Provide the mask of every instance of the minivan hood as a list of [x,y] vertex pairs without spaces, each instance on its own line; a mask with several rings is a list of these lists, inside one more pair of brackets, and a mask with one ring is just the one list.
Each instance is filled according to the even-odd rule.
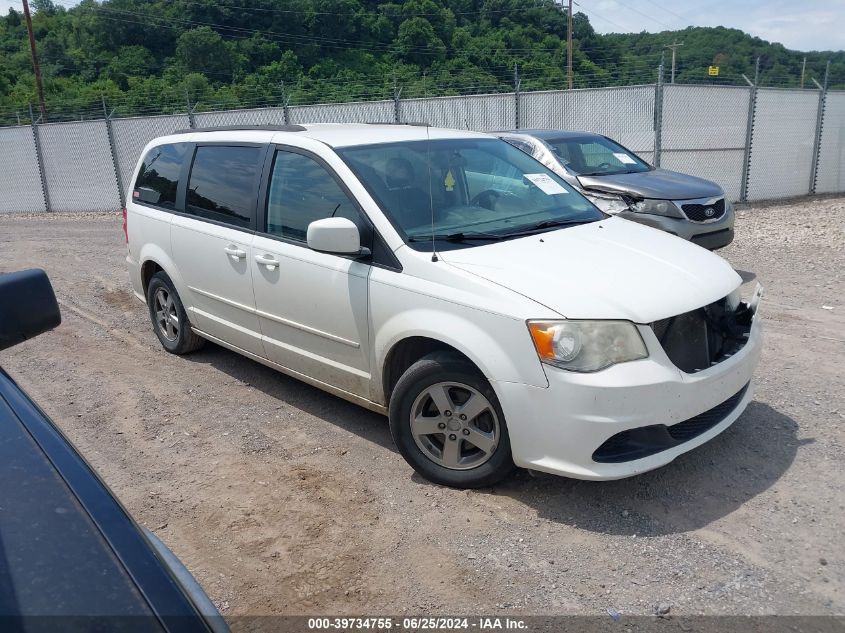
[[578,180],[584,188],[613,193],[628,193],[645,198],[676,200],[683,200],[719,196],[725,195],[720,186],[715,183],[698,177],[658,168],[647,172],[600,176],[579,176]]
[[440,258],[451,265],[486,279],[527,297],[567,318],[584,319],[617,319],[648,323],[696,309],[725,297],[741,284],[741,278],[725,260],[705,249],[672,235],[620,218],[609,219],[482,246],[441,252]]

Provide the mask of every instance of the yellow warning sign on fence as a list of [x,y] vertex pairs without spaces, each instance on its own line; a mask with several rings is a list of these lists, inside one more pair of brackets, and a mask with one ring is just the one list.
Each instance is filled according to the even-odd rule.
[[719,66],[709,66],[708,71],[708,75],[711,76],[718,76],[719,74]]

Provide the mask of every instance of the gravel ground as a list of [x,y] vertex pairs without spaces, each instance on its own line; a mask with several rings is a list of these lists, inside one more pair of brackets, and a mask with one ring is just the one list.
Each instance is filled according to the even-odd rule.
[[392,447],[387,420],[213,345],[182,359],[163,352],[152,332],[144,306],[129,293],[120,218],[114,215],[0,216],[0,269],[43,267],[50,273],[65,319],[59,329],[0,354],[0,362],[40,403],[102,475],[137,519],[164,540],[195,574],[224,614],[436,614],[441,613],[606,614],[608,608],[638,616],[669,607],[672,614],[845,614],[845,547],[843,543],[845,411],[845,198],[745,208],[738,213],[736,242],[722,252],[750,283],[756,276],[765,286],[766,339],[755,400],[736,424],[716,439],[658,471],[616,482],[586,482],[520,472],[496,489],[467,492],[435,487],[414,474]]

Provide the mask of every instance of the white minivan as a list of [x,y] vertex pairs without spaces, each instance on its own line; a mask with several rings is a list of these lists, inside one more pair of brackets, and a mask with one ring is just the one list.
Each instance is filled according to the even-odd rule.
[[319,124],[314,125],[185,131],[151,141],[138,163],[126,212],[129,272],[136,296],[147,303],[154,329],[165,349],[178,355],[193,351],[207,339],[345,399],[388,415],[397,449],[421,476],[456,488],[489,486],[519,467],[585,479],[615,479],[654,469],[716,436],[736,420],[752,397],[751,379],[761,351],[761,327],[756,312],[760,291],[742,301],[739,275],[720,256],[661,231],[605,215],[552,171],[502,140],[478,133],[409,125]]

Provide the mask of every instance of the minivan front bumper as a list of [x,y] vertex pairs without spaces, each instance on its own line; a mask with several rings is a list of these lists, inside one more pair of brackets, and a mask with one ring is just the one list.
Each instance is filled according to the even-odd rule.
[[[595,373],[577,373],[546,366],[549,387],[541,388],[510,382],[493,381],[508,424],[514,462],[520,467],[583,479],[601,480],[624,478],[663,466],[682,454],[708,441],[729,427],[743,412],[753,396],[752,375],[761,354],[762,339],[759,315],[755,315],[747,343],[736,354],[705,370],[692,374],[683,373],[669,360],[651,328],[644,325],[637,326],[649,350],[650,358],[620,364]],[[626,459],[623,451],[610,461],[602,461],[601,447],[605,449],[617,439],[634,443],[664,442],[643,452],[631,452],[632,459]]]

